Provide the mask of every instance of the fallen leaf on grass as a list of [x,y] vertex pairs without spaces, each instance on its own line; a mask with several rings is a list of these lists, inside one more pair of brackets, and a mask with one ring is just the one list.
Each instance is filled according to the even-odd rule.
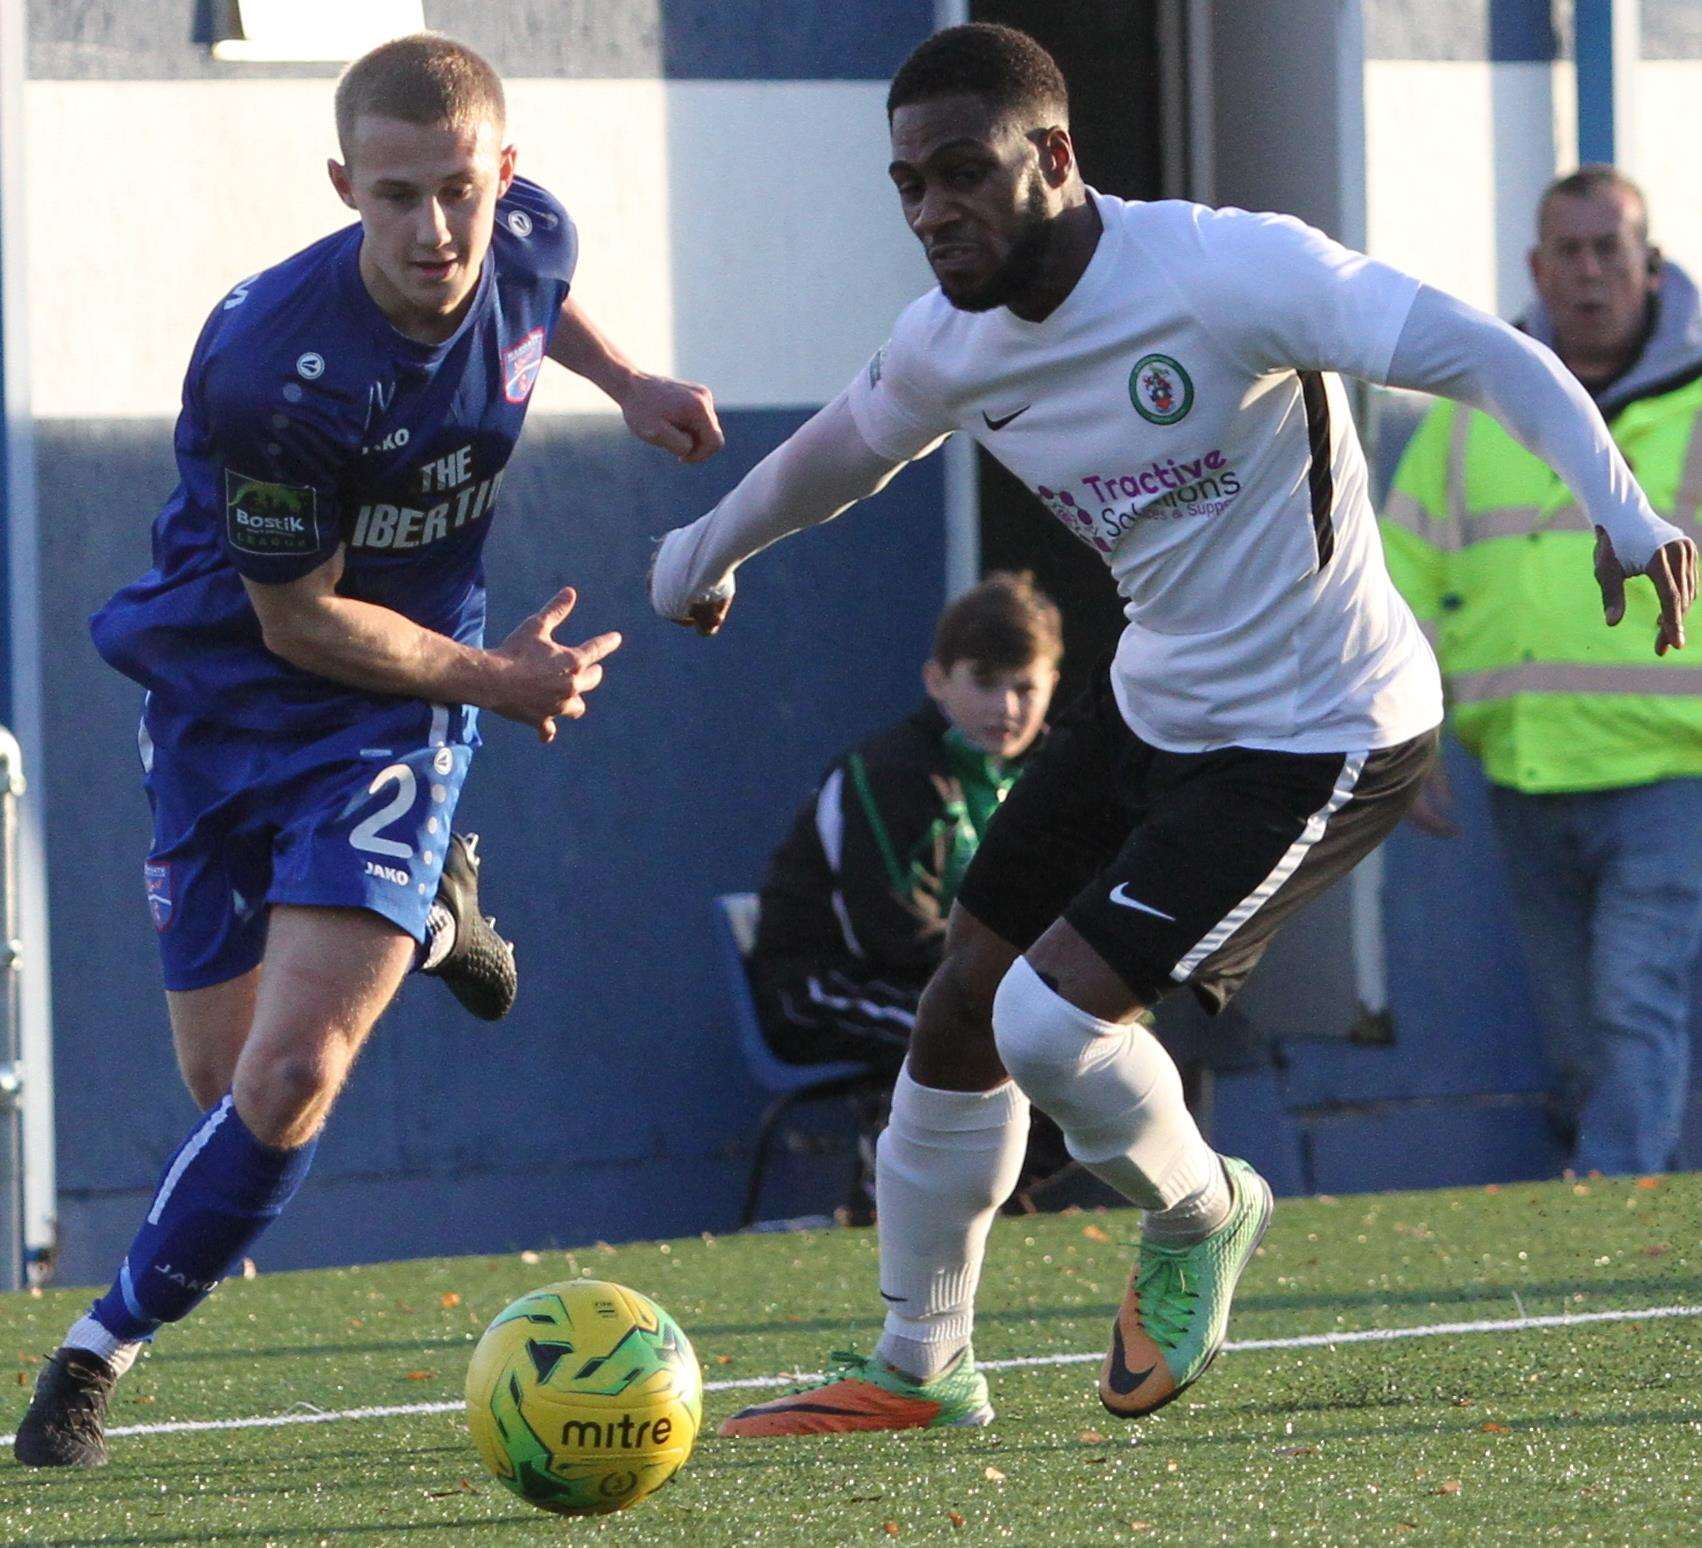
[[465,1477],[458,1479],[456,1484],[453,1488],[437,1491],[427,1491],[427,1497],[435,1499],[452,1497],[461,1493],[477,1493],[477,1488]]
[[1105,1437],[1098,1431],[1091,1429],[1084,1429],[1077,1439],[1086,1444],[1102,1444]]
[[961,1512],[950,1509],[947,1513],[947,1518],[954,1530],[961,1530],[966,1524],[966,1518]]
[[1644,1176],[1637,1179],[1634,1186],[1639,1190],[1646,1191],[1654,1191],[1661,1186],[1660,1178],[1653,1176]]
[[1130,1522],[1130,1527],[1133,1532],[1147,1532],[1153,1530],[1153,1523],[1142,1520],[1135,1520]]
[[149,1405],[154,1404],[157,1400],[155,1395],[149,1394],[137,1393],[130,1396],[129,1401],[136,1403]]
[[984,1477],[990,1481],[1001,1483],[1006,1480],[1006,1474],[992,1465],[987,1465],[984,1470]]
[[1399,1533],[1407,1533],[1418,1530],[1418,1524],[1413,1522],[1401,1521],[1396,1524],[1395,1531]]
[[1474,1406],[1475,1400],[1469,1397],[1458,1397],[1452,1400],[1454,1406],[1459,1407],[1467,1407]]
[[541,1261],[540,1256],[535,1250],[524,1250],[519,1254],[522,1264],[533,1265]]
[[435,1378],[437,1374],[436,1370],[426,1369],[420,1369],[406,1372],[403,1379],[410,1381],[422,1381]]
[[1645,1256],[1652,1259],[1662,1257],[1670,1251],[1670,1245],[1666,1243],[1655,1243],[1647,1245],[1643,1250]]
[[1298,1445],[1275,1448],[1275,1454],[1289,1457],[1315,1455],[1318,1449],[1316,1445]]
[[889,1520],[883,1523],[883,1530],[885,1534],[891,1537],[896,1537],[900,1535],[900,1529],[896,1521]]
[[1179,1461],[1175,1459],[1167,1459],[1165,1466],[1167,1472],[1173,1473],[1179,1471]]
[[31,1380],[30,1373],[22,1370],[16,1372],[17,1385],[21,1386],[28,1386]]
[[1502,1185],[1492,1183],[1484,1186],[1483,1191],[1487,1194],[1498,1194],[1502,1191]]
[[459,1292],[453,1291],[445,1291],[440,1297],[440,1306],[444,1309],[451,1309],[461,1304],[462,1298]]
[[1487,1421],[1481,1425],[1481,1429],[1484,1433],[1501,1434],[1511,1433],[1510,1426],[1492,1421]]
[[1450,1496],[1457,1495],[1461,1492],[1462,1486],[1461,1481],[1457,1479],[1451,1479],[1442,1483],[1433,1493],[1440,1496]]
[[1086,1239],[1100,1243],[1106,1243],[1111,1241],[1110,1235],[1102,1228],[1094,1224],[1090,1224],[1082,1228],[1082,1234]]
[[719,1354],[714,1357],[715,1364],[724,1366],[732,1363],[734,1357],[729,1354]]

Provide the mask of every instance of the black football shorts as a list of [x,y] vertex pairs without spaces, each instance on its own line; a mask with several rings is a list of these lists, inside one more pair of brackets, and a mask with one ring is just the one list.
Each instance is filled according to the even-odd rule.
[[1173,753],[1151,747],[1127,727],[1104,672],[1068,710],[994,817],[961,886],[957,902],[1002,938],[1024,951],[1061,915],[1075,928],[1147,1006],[1183,983],[1214,1013],[1227,1005],[1285,920],[1375,848],[1408,810],[1437,754],[1438,732],[1382,750],[1314,754],[1230,747],[1203,753]]

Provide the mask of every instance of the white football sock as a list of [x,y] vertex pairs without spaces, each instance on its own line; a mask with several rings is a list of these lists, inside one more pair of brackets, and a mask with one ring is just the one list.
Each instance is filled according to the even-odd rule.
[[900,1371],[920,1381],[932,1380],[969,1343],[973,1325],[973,1302],[991,1221],[1018,1181],[1029,1129],[1029,1100],[1009,1081],[989,1092],[957,1092],[922,1086],[913,1080],[907,1067],[898,1075],[889,1122],[877,1145],[877,1210],[881,1264],[880,1290],[887,1304],[886,1328],[875,1354]]
[[1180,1211],[1158,1222],[1159,1233],[1180,1229],[1200,1239],[1227,1219],[1231,1199],[1221,1165],[1185,1107],[1180,1076],[1172,1059],[1151,1033],[1139,1025],[1104,1022],[1077,1008],[1050,989],[1024,958],[1018,958],[1002,980],[994,1004],[994,1026],[1002,1062],[1033,1101],[1059,1124],[1071,1155],[1130,1201],[1150,1212]]
[[437,968],[454,947],[458,933],[454,917],[446,905],[434,901],[427,918],[425,945],[421,948],[418,966],[421,972],[431,972]]
[[73,1324],[63,1340],[63,1345],[89,1351],[102,1357],[120,1377],[131,1368],[144,1346],[145,1340],[120,1340],[90,1315],[85,1315]]

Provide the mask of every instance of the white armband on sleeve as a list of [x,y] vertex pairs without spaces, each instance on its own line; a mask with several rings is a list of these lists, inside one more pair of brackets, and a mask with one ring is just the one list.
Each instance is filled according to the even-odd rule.
[[1447,396],[1491,415],[1522,445],[1552,468],[1570,488],[1588,519],[1606,532],[1621,564],[1630,573],[1642,572],[1658,549],[1683,534],[1654,511],[1614,442],[1597,406],[1574,376],[1547,348],[1495,318],[1426,285],[1417,294],[1397,342],[1388,377],[1389,385]]
[[868,447],[849,408],[846,394],[841,394],[754,468],[716,507],[693,523],[665,534],[658,546],[651,571],[650,594],[653,607],[663,617],[684,621],[695,604],[732,598],[736,566],[784,536],[828,520],[884,486],[902,465]]

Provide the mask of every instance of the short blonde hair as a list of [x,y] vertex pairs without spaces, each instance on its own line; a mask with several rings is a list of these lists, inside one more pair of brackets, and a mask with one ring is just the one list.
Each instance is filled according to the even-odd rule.
[[419,125],[466,128],[490,121],[501,134],[506,128],[505,99],[501,82],[492,66],[473,49],[438,32],[421,32],[382,43],[349,65],[338,81],[334,102],[336,129],[344,160],[348,161],[356,122],[367,114]]

